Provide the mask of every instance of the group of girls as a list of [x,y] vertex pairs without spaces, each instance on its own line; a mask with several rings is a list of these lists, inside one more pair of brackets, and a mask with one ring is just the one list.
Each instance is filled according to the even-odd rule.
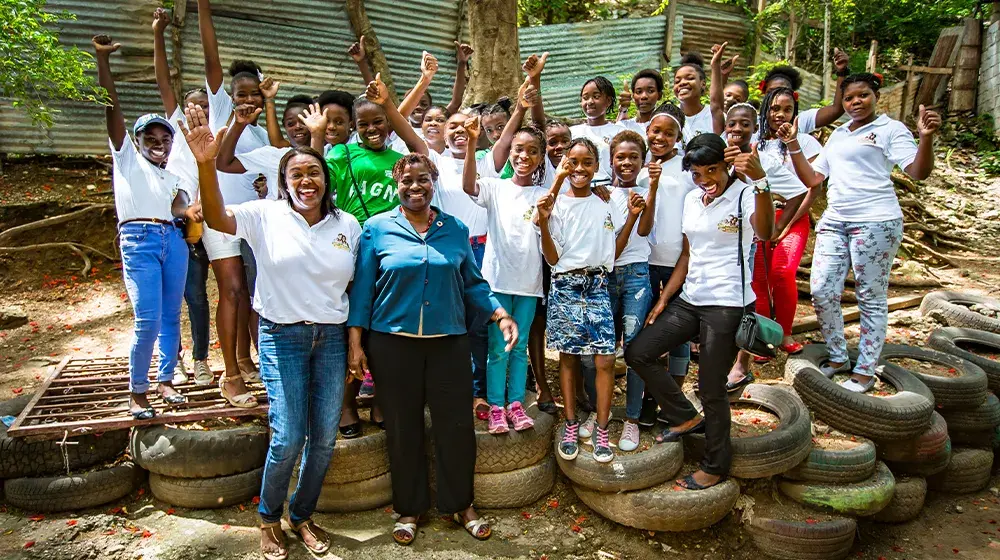
[[[751,310],[775,317],[784,329],[783,351],[802,351],[790,334],[797,296],[794,277],[809,233],[809,206],[828,178],[828,208],[819,224],[810,285],[830,354],[824,374],[852,373],[842,385],[853,392],[870,390],[886,329],[888,276],[903,226],[889,175],[895,164],[919,180],[933,169],[933,136],[941,119],[920,108],[918,146],[906,126],[875,111],[881,79],[873,74],[850,74],[845,53],[834,51],[838,91],[832,106],[798,112],[799,73],[788,67],[774,68],[760,85],[763,102],[751,105],[747,82],[728,80],[737,58],[724,58],[725,44],[713,48],[708,75],[698,54],[686,55],[672,77],[673,104],[664,100],[664,77],[654,69],[637,72],[621,94],[601,75],[584,82],[579,98],[585,121],[574,126],[544,116],[541,78],[549,54],[529,56],[517,97],[460,109],[472,49],[456,42],[458,69],[450,105],[435,105],[427,90],[437,71],[437,59],[424,52],[419,80],[397,107],[368,65],[364,36],[348,50],[368,88],[361,97],[335,90],[289,98],[279,119],[275,99],[280,86],[251,61],[233,62],[227,94],[208,0],[199,0],[199,24],[205,56],[206,88],[187,93],[179,105],[170,88],[163,34],[170,20],[163,9],[154,14],[154,61],[166,115],[140,117],[129,140],[110,72],[110,54],[119,47],[104,36],[95,37],[99,76],[112,101],[107,110],[126,284],[137,320],[130,359],[130,411],[139,420],[152,418],[146,371],[156,340],[161,348],[157,392],[168,405],[186,400],[173,386],[180,342],[180,300],[187,297],[194,341],[194,383],[205,386],[216,381],[207,365],[208,309],[204,286],[210,260],[221,292],[215,320],[226,366],[218,390],[233,407],[258,406],[246,384],[262,379],[268,394],[271,440],[261,493],[261,550],[268,559],[288,556],[280,520],[295,461],[304,453],[289,511],[291,527],[314,553],[327,550],[330,537],[311,520],[337,435],[356,438],[362,431],[355,396],[375,395],[371,421],[388,432],[398,542],[408,545],[427,502],[421,418],[425,399],[435,417],[439,463],[439,499],[473,537],[489,538],[489,526],[470,505],[475,448],[467,402],[443,402],[440,395],[472,395],[472,409],[493,434],[533,429],[525,409],[529,363],[537,384],[539,410],[557,413],[544,368],[544,348],[557,349],[564,414],[557,450],[562,459],[573,460],[588,437],[595,461],[609,463],[616,456],[609,433],[616,352],[621,345],[627,366],[624,428],[615,446],[625,452],[638,448],[640,427],[664,423],[655,440],[668,443],[694,431],[706,433],[706,451],[699,469],[677,482],[686,489],[703,489],[725,478],[730,462],[728,394],[753,381],[747,354],[736,347],[740,319]],[[862,317],[860,356],[853,369],[848,361],[839,298],[848,269],[854,268]],[[699,383],[703,410],[700,414],[681,392],[693,339],[700,345]],[[824,149],[809,133],[840,118],[845,111],[851,120],[836,129]],[[204,235],[186,251],[179,225],[205,221]],[[395,375],[408,356],[422,356],[406,379]],[[250,358],[250,344],[258,345],[260,372]],[[446,360],[458,347],[470,359]]]

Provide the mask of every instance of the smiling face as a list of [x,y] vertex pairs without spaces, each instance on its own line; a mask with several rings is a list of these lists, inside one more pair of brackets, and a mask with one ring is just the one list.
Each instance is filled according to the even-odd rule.
[[422,123],[421,128],[425,138],[430,141],[435,142],[444,140],[444,132],[448,118],[440,107],[432,107],[425,112]]
[[358,106],[356,110],[356,130],[363,144],[370,149],[375,150],[380,150],[384,148],[386,140],[389,134],[389,126],[386,115],[383,109],[373,103],[365,103]]
[[469,148],[468,142],[469,138],[464,126],[466,122],[470,117],[460,113],[456,113],[447,119],[445,126],[445,139],[447,147],[457,156],[463,156]]
[[488,140],[490,145],[495,144],[499,139],[509,119],[505,113],[492,113],[481,117],[482,126],[484,135]]
[[539,143],[539,138],[530,133],[522,131],[516,134],[512,142],[510,156],[509,160],[516,176],[524,178],[530,178],[535,172],[542,162],[543,154],[543,148]]
[[725,129],[728,139],[741,147],[748,146],[756,129],[756,115],[751,111],[744,107],[740,107],[729,112],[727,117]]
[[651,113],[659,102],[663,93],[657,90],[656,82],[651,78],[639,78],[635,83],[633,90],[633,100],[637,107],[638,112],[643,115],[647,115]]
[[795,101],[792,96],[783,94],[775,97],[770,104],[767,120],[770,134],[776,131],[784,124],[792,122],[794,113]]
[[602,93],[595,82],[591,81],[585,85],[581,93],[581,107],[585,115],[589,118],[593,119],[605,116],[613,100]]
[[410,114],[409,120],[412,126],[417,127],[421,126],[426,111],[431,105],[431,97],[425,92],[420,99],[417,105]]
[[727,111],[734,105],[738,103],[745,103],[747,100],[746,90],[738,84],[728,84],[724,89],[724,110]]
[[310,134],[309,130],[298,116],[305,110],[305,106],[293,106],[285,110],[282,122],[286,136],[293,147],[305,146],[309,146],[310,142]]
[[172,130],[160,124],[153,123],[145,127],[140,134],[137,139],[139,146],[140,154],[146,159],[155,165],[162,166],[165,164],[171,149],[173,138],[173,134]]
[[294,209],[301,213],[311,212],[319,208],[322,203],[323,197],[327,189],[323,168],[326,164],[311,155],[299,153],[289,159],[286,165],[284,178],[290,200]]
[[430,205],[434,190],[434,182],[431,172],[423,162],[413,162],[404,166],[400,175],[397,179],[397,191],[401,205],[412,212],[420,212],[424,210]]
[[326,143],[332,146],[346,143],[350,136],[352,130],[351,125],[350,113],[346,108],[334,103],[329,103],[321,108],[326,114],[328,121],[325,136]]
[[722,194],[728,185],[729,176],[727,164],[723,161],[706,165],[692,165],[690,170],[692,179],[696,185],[700,188],[710,197],[715,198]]
[[856,122],[864,122],[870,119],[874,113],[879,94],[873,90],[869,84],[865,82],[855,82],[850,84],[845,88],[843,100],[843,106],[846,113]]
[[570,173],[568,177],[571,187],[578,190],[584,189],[588,190],[595,174],[598,168],[598,160],[596,155],[583,143],[572,146],[565,156],[569,164]]
[[232,81],[232,99],[234,107],[239,107],[240,105],[249,104],[257,108],[263,109],[264,105],[263,95],[260,90],[260,83],[257,79],[248,77],[242,77]]
[[615,175],[619,177],[621,184],[631,185],[635,183],[637,176],[643,165],[643,155],[642,148],[633,142],[627,141],[623,141],[616,146],[612,156],[612,163]]
[[567,148],[571,141],[571,133],[569,128],[564,125],[556,125],[546,128],[546,153],[552,166],[558,166],[564,155]]
[[700,100],[705,84],[705,80],[701,78],[700,74],[692,66],[683,66],[676,71],[674,76],[673,91],[675,96],[682,102],[688,102]]
[[664,114],[658,114],[652,119],[647,129],[647,142],[649,146],[650,153],[656,158],[661,159],[667,156],[676,150],[676,144],[679,140],[681,135],[681,130],[677,122],[672,118]]

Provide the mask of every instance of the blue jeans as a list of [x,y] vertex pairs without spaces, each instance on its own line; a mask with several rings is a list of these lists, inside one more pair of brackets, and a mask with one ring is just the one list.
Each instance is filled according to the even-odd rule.
[[260,370],[269,401],[270,445],[265,465],[258,512],[265,524],[280,521],[296,459],[302,454],[297,487],[290,499],[289,512],[292,523],[299,523],[310,518],[315,509],[333,453],[340,419],[346,372],[346,338],[344,324],[276,324],[261,317],[259,329]]
[[180,315],[188,264],[187,246],[179,230],[172,225],[134,222],[122,225],[119,232],[125,286],[134,310],[134,334],[130,351],[129,367],[130,379],[129,388],[132,393],[145,393],[149,388],[149,368],[155,343],[159,351],[158,381],[172,381],[180,342]]
[[487,361],[487,400],[489,404],[502,407],[509,403],[518,402],[523,403],[525,398],[528,362],[527,349],[528,338],[527,334],[534,316],[539,297],[495,293],[496,298],[507,312],[511,314],[521,333],[514,347],[508,353],[505,348],[507,344],[499,327],[495,324],[489,325],[489,351]]
[[[690,360],[690,347],[686,342],[678,347],[674,348],[669,351],[669,373],[676,378],[681,378],[686,376]],[[673,273],[674,267],[655,265],[649,265],[649,274],[650,284],[652,291],[650,309],[654,306],[659,298],[661,291],[661,286],[665,286]]]
[[188,246],[189,254],[186,282],[184,290],[184,299],[188,308],[188,314],[191,325],[192,346],[193,358],[197,360],[206,360],[208,356],[210,333],[210,310],[206,288],[209,265],[209,261],[203,243],[199,242]]
[[[478,329],[469,328],[468,333],[469,343],[472,351],[473,373],[473,398],[487,398],[487,358],[489,343],[488,325]],[[485,244],[477,241],[470,240],[472,249],[477,266],[481,268],[484,256]]]
[[[645,263],[634,263],[617,267],[609,276],[608,290],[616,326],[616,337],[620,334],[626,349],[641,329],[651,306],[652,296],[649,281],[649,265]],[[641,409],[644,390],[644,383],[631,367],[627,369],[626,388],[626,414],[629,419],[638,419]],[[595,404],[596,392],[595,386],[596,372],[592,356],[585,356],[582,360],[585,388]]]

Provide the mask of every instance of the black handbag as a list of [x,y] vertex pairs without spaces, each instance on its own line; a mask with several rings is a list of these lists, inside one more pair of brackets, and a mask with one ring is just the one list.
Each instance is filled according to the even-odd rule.
[[[743,219],[742,198],[746,188],[739,194],[738,209],[738,252],[741,275],[741,294],[743,298],[744,315],[742,316],[735,340],[737,347],[756,356],[768,357],[772,358],[776,356],[776,350],[783,339],[783,328],[773,319],[774,307],[770,286],[768,281],[767,290],[770,310],[772,314],[771,318],[765,317],[754,312],[746,312],[745,292],[746,280],[746,268],[742,244],[743,234]],[[765,271],[768,269],[766,251],[763,251]]]

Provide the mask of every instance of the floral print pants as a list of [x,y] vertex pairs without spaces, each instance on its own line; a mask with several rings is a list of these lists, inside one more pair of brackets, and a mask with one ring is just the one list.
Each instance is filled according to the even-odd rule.
[[847,343],[844,333],[844,323],[841,305],[841,296],[847,274],[853,267],[860,317],[859,357],[853,371],[858,374],[873,375],[886,337],[888,314],[887,296],[890,270],[903,236],[902,218],[880,222],[842,222],[824,218],[817,224],[813,263],[810,281],[813,305],[833,363],[848,361]]

